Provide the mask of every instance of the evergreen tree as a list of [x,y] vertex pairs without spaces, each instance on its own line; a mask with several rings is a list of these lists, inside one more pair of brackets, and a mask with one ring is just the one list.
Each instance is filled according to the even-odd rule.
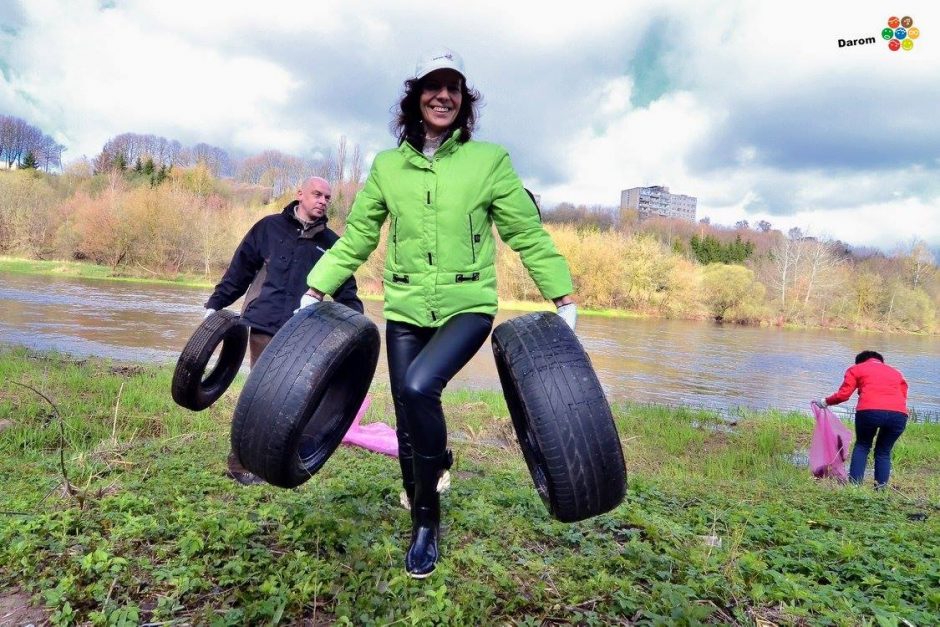
[[141,160],[139,156],[138,156],[136,160],[134,170],[137,174],[141,174],[143,169],[143,165]]
[[155,171],[155,164],[152,158],[148,157],[144,164],[143,169],[143,173],[149,176],[153,175]]
[[33,152],[29,151],[24,158],[20,168],[27,169],[38,169],[38,164],[36,158]]
[[125,156],[122,151],[116,154],[114,161],[114,167],[122,172],[127,170],[127,161]]
[[741,264],[754,253],[754,244],[749,241],[745,242],[738,234],[733,242],[724,245],[715,237],[709,234],[702,238],[697,235],[693,235],[690,240],[690,247],[696,259],[703,265],[707,265],[711,263],[730,263]]

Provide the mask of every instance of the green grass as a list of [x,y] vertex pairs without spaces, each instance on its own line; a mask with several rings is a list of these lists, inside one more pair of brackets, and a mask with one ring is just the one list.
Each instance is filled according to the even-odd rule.
[[[442,561],[428,581],[406,578],[402,563],[409,536],[409,514],[398,505],[399,477],[394,459],[343,446],[314,478],[296,490],[239,487],[222,476],[230,418],[242,379],[211,409],[196,414],[174,406],[169,394],[171,368],[119,365],[94,360],[72,363],[57,355],[31,355],[20,349],[0,352],[0,483],[0,589],[23,586],[56,624],[135,624],[140,623],[253,624],[337,622],[343,624],[607,624],[618,621],[665,625],[710,623],[753,624],[762,619],[781,624],[930,624],[940,612],[940,426],[912,424],[895,449],[894,491],[884,493],[814,481],[787,457],[807,447],[812,421],[796,414],[743,412],[731,434],[714,428],[722,421],[709,411],[622,404],[614,408],[631,475],[627,501],[612,512],[572,526],[551,520],[533,488],[500,395],[489,392],[446,392],[445,407],[455,459],[452,489],[443,496]],[[66,471],[78,494],[65,493],[59,463],[59,422],[49,404],[16,382],[34,387],[54,401],[64,426]],[[375,383],[368,420],[393,421],[392,404],[384,384]],[[718,536],[721,546],[709,546],[701,537]]]
[[123,269],[115,273],[107,266],[86,262],[54,260],[35,260],[0,256],[0,272],[82,278],[148,284],[176,285],[181,287],[210,288],[215,285],[201,277],[184,275],[174,278],[167,278],[136,275]]
[[[593,309],[583,308],[580,304],[578,307],[578,314],[588,316],[610,318],[619,318],[650,319],[654,316],[628,310],[612,309]],[[500,300],[499,305],[500,309],[529,312],[539,311],[554,310],[554,305],[546,301],[538,301]]]

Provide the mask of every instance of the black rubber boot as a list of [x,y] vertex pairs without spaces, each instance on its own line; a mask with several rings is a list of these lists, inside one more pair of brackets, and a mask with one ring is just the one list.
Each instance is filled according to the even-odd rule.
[[255,485],[260,485],[266,483],[263,479],[246,469],[240,462],[234,451],[230,451],[227,460],[227,470],[225,475],[242,485],[248,486]]
[[437,490],[437,484],[442,472],[451,466],[451,457],[449,450],[441,454],[429,457],[414,453],[415,497],[412,503],[412,541],[406,556],[406,570],[412,578],[425,578],[434,571],[439,556],[438,543],[440,516],[440,496]]
[[398,458],[402,475],[402,482],[407,500],[409,509],[414,502],[415,496],[415,480],[412,449],[408,432],[403,429],[397,429],[396,432],[399,448],[399,453]]

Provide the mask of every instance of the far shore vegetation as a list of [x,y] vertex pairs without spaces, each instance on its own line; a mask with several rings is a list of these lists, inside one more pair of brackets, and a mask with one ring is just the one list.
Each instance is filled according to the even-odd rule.
[[[400,474],[394,458],[342,446],[315,476],[295,490],[238,486],[223,476],[232,413],[245,379],[241,376],[214,406],[198,414],[175,406],[169,395],[172,367],[82,359],[16,348],[0,349],[0,608],[12,624],[96,625],[429,624],[492,625],[929,625],[940,615],[940,424],[911,423],[895,448],[891,490],[882,492],[813,479],[804,464],[813,424],[809,416],[793,412],[739,410],[730,417],[702,409],[614,403],[613,410],[627,464],[629,486],[626,500],[612,512],[572,525],[550,518],[531,481],[501,393],[446,390],[443,400],[455,461],[451,489],[443,494],[442,561],[431,579],[416,581],[404,575],[403,560],[410,532],[408,512],[399,505]],[[377,380],[366,422],[394,423],[393,405],[385,383]]]
[[[601,314],[717,321],[752,325],[809,327],[931,334],[940,332],[940,269],[927,244],[916,238],[888,253],[809,236],[795,228],[784,234],[765,221],[752,226],[743,220],[732,228],[663,218],[640,220],[634,212],[564,203],[542,210],[543,221],[572,269],[577,299],[583,310]],[[201,144],[188,150],[158,137],[126,134],[113,138],[93,161],[78,160],[51,174],[20,163],[20,169],[0,171],[0,270],[75,273],[76,269],[62,260],[83,262],[76,276],[164,281],[204,288],[217,283],[242,237],[259,217],[279,211],[294,197],[294,187],[303,177],[318,174],[334,182],[331,225],[340,234],[364,172],[361,153],[342,140],[334,153],[314,163],[270,150],[234,164],[222,150]],[[545,308],[545,303],[516,254],[500,241],[496,252],[500,303],[507,308]],[[381,295],[385,239],[356,275],[363,294]],[[32,265],[26,261],[44,261],[52,264]]]

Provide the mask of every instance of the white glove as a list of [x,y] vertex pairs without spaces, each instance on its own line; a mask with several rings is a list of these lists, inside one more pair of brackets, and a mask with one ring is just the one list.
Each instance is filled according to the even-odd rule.
[[575,303],[570,303],[568,304],[562,305],[557,308],[557,313],[573,331],[575,330],[577,318],[577,307]]
[[204,315],[204,320],[211,316],[212,314],[216,313],[216,310],[214,309],[209,308],[205,308]]
[[321,299],[306,292],[301,298],[299,307],[292,312],[295,314],[301,310],[313,304],[321,302]]
[[813,403],[814,404],[821,408],[826,408],[827,406],[825,399],[820,399],[812,401]]

